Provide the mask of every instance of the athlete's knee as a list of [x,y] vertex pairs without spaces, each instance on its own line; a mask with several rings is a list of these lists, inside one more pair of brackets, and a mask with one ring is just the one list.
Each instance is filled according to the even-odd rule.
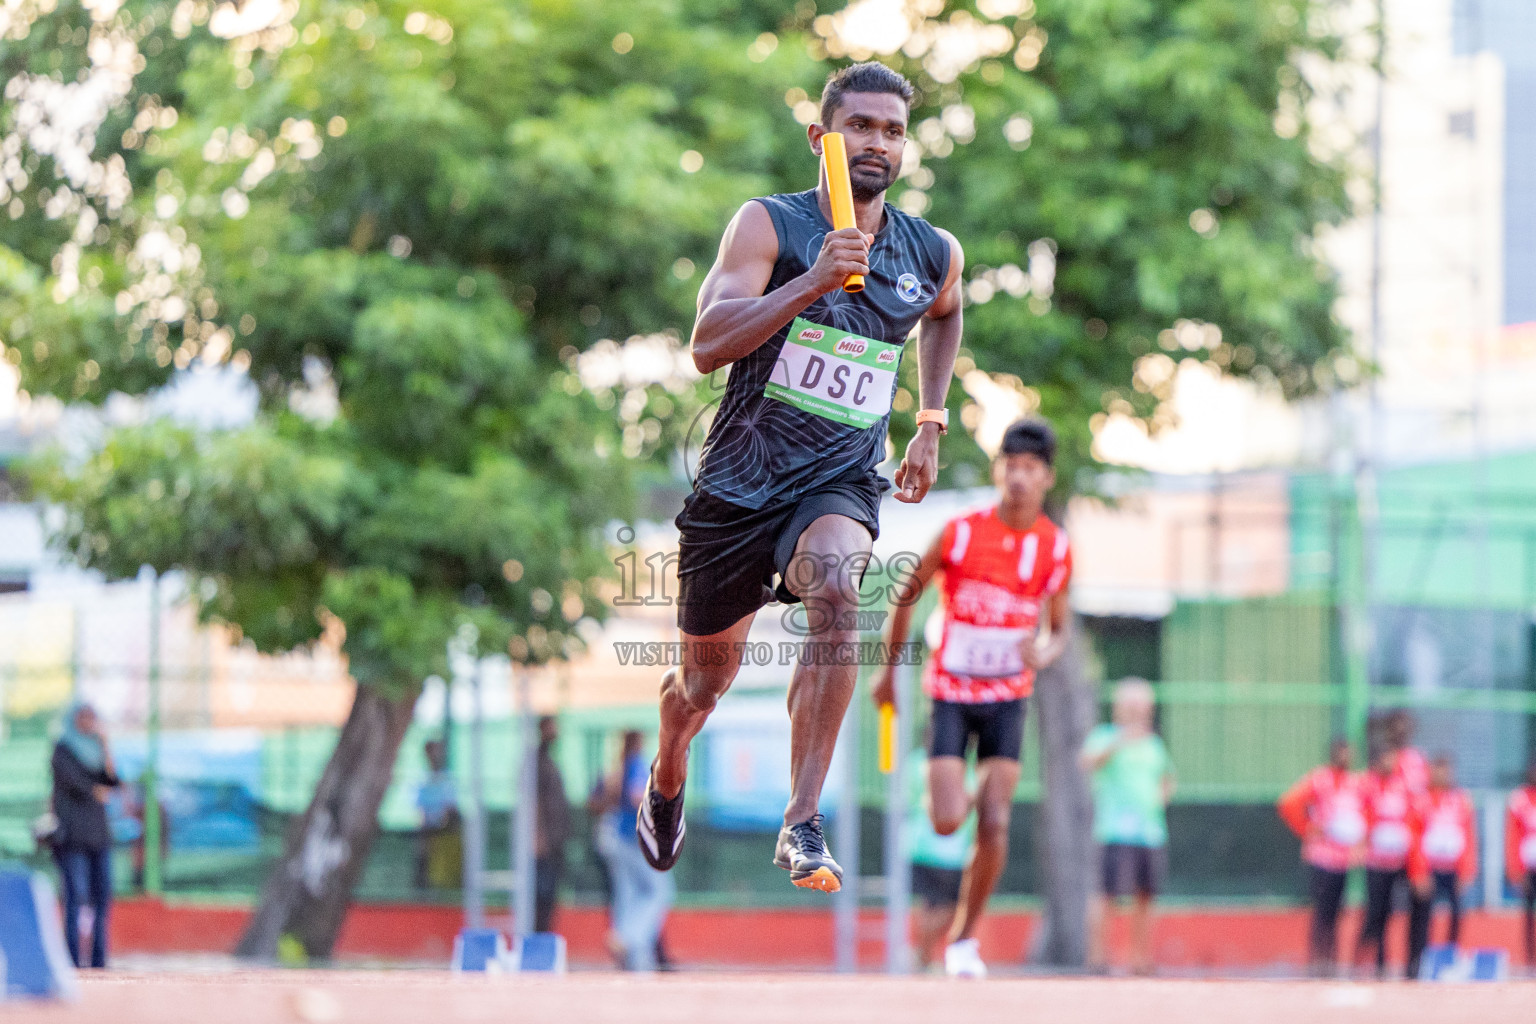
[[677,681],[673,688],[687,706],[690,712],[697,714],[708,714],[712,712],[732,682],[734,671],[725,671],[715,668],[693,668],[686,671],[673,670]]
[[943,813],[935,811],[931,821],[935,832],[942,836],[952,835],[959,830],[964,823],[966,815],[962,813]]
[[993,803],[983,803],[978,806],[977,842],[994,848],[1006,848],[1009,838],[1011,815],[1011,805],[1000,801]]

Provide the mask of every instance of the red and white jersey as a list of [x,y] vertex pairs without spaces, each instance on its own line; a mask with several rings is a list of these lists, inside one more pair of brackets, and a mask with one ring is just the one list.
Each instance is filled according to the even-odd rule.
[[1421,848],[1429,868],[1436,872],[1453,872],[1464,881],[1475,876],[1477,869],[1477,847],[1473,805],[1465,791],[1458,789],[1432,789],[1423,797],[1424,821]]
[[1366,772],[1362,780],[1362,794],[1366,820],[1365,865],[1370,869],[1390,871],[1406,868],[1411,876],[1419,876],[1428,871],[1422,857],[1421,839],[1423,831],[1422,798],[1410,790],[1400,775],[1396,771],[1384,778],[1372,772]]
[[1507,803],[1506,824],[1506,872],[1512,880],[1523,880],[1536,871],[1536,787],[1524,786],[1512,793]]
[[1302,856],[1305,863],[1330,871],[1343,872],[1352,866],[1357,852],[1366,837],[1366,820],[1363,806],[1361,776],[1326,765],[1312,770],[1281,797],[1278,806],[1282,819],[1303,839]]
[[944,623],[942,640],[926,671],[925,690],[933,698],[960,703],[989,703],[1025,698],[1033,691],[1034,672],[1023,665],[1022,645],[1035,637],[1043,603],[1068,585],[1072,562],[1067,534],[1043,514],[1026,530],[1016,530],[1004,524],[995,505],[954,519],[946,525],[940,537]]
[[1405,747],[1398,752],[1395,774],[1401,778],[1413,794],[1425,794],[1429,788],[1429,766],[1426,758],[1417,748]]

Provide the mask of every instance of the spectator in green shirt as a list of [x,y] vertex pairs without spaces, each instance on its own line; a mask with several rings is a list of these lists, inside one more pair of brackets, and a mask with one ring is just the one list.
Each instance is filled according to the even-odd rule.
[[1110,902],[1132,896],[1132,971],[1146,975],[1153,971],[1152,934],[1153,904],[1166,876],[1166,808],[1175,786],[1167,749],[1152,727],[1156,696],[1148,681],[1130,677],[1116,685],[1112,705],[1112,722],[1096,727],[1087,738],[1081,754],[1081,765],[1091,775],[1095,808],[1094,838],[1101,848],[1101,894],[1093,903],[1090,921],[1090,965],[1106,970],[1108,961],[1105,938],[1106,914]]

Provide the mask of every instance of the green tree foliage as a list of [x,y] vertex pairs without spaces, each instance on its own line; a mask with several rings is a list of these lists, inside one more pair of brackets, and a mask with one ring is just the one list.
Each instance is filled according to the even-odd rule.
[[[269,957],[288,933],[313,954],[327,955],[375,828],[375,815],[421,679],[446,670],[445,645],[465,621],[476,625],[481,649],[532,662],[566,656],[580,644],[579,622],[603,614],[607,524],[631,510],[636,465],[664,465],[689,402],[666,369],[584,388],[574,359],[597,339],[687,330],[694,292],[727,218],[743,198],[805,180],[804,137],[784,106],[782,82],[819,75],[803,47],[745,59],[760,30],[709,25],[670,2],[331,2],[237,6],[193,0],[54,8],[45,0],[4,25],[7,93],[10,222],[0,221],[0,337],[28,392],[82,403],[150,392],[178,369],[230,365],[246,371],[261,395],[254,422],[206,432],[162,420],[110,429],[90,453],[52,453],[31,466],[32,484],[65,515],[59,539],[81,564],[123,578],[145,566],[185,572],[203,614],[235,625],[263,651],[292,650],[338,619],[359,695],[310,810],[295,828],[241,951]],[[49,126],[61,116],[60,91],[78,88],[86,118],[72,149]],[[312,878],[305,848],[346,851]]]
[[695,288],[726,218],[742,197],[787,187],[806,162],[779,83],[819,75],[802,47],[757,63],[744,59],[756,32],[707,25],[666,3],[308,3],[267,25],[242,26],[235,8],[201,3],[130,4],[103,20],[72,4],[44,16],[5,48],[5,72],[68,80],[100,69],[89,40],[131,41],[143,67],[100,125],[95,160],[114,153],[133,195],[118,211],[76,186],[76,205],[101,226],[78,246],[69,303],[54,302],[71,218],[44,210],[69,185],[61,161],[25,152],[33,174],[21,217],[0,228],[5,335],[28,391],[76,401],[147,392],[193,361],[244,366],[262,394],[256,423],[207,436],[159,423],[117,431],[88,460],[50,460],[33,475],[40,490],[70,512],[63,539],[82,563],[122,577],[146,565],[187,570],[205,612],[236,624],[264,650],[283,650],[317,637],[323,608],[348,624],[347,650],[361,681],[409,688],[443,664],[443,644],[459,620],[474,620],[489,651],[522,636],[532,661],[565,653],[578,618],[600,614],[601,527],[629,507],[632,455],[668,451],[662,423],[687,411],[660,386],[641,392],[625,438],[609,412],[615,395],[582,390],[569,366],[597,338],[688,328]]
[[[881,56],[913,78],[922,93],[911,132],[922,152],[921,169],[907,175],[905,204],[955,232],[967,249],[966,347],[977,368],[1018,378],[1065,434],[1069,466],[1089,462],[1090,427],[1103,413],[1122,412],[1160,428],[1176,361],[1190,357],[1297,398],[1331,383],[1348,340],[1332,315],[1336,276],[1313,249],[1315,234],[1349,215],[1344,157],[1319,159],[1305,111],[1315,95],[1298,68],[1326,69],[1340,51],[1328,21],[1338,5],[1326,0],[980,0],[976,4],[932,1],[908,5],[923,10],[901,51]],[[845,54],[857,38],[846,19],[827,17],[814,25],[833,54]],[[954,42],[959,32],[974,34],[967,46]]]

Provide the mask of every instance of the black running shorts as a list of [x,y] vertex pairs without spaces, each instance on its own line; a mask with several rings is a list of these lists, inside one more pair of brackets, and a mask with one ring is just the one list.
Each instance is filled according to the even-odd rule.
[[942,868],[915,863],[911,867],[911,895],[929,908],[953,907],[958,904],[963,874],[961,869]]
[[878,537],[878,516],[882,479],[861,469],[794,500],[759,509],[744,508],[698,490],[689,495],[675,523],[680,533],[678,623],[683,635],[698,637],[717,634],[774,600],[796,604],[800,600],[786,584],[795,582],[789,566],[801,533],[823,514],[844,515],[865,525],[873,539]]
[[932,739],[929,757],[966,756],[971,737],[975,736],[977,761],[982,761],[992,757],[1004,757],[1018,761],[1021,755],[1025,715],[1025,699],[986,703],[962,703],[933,699],[932,704]]

